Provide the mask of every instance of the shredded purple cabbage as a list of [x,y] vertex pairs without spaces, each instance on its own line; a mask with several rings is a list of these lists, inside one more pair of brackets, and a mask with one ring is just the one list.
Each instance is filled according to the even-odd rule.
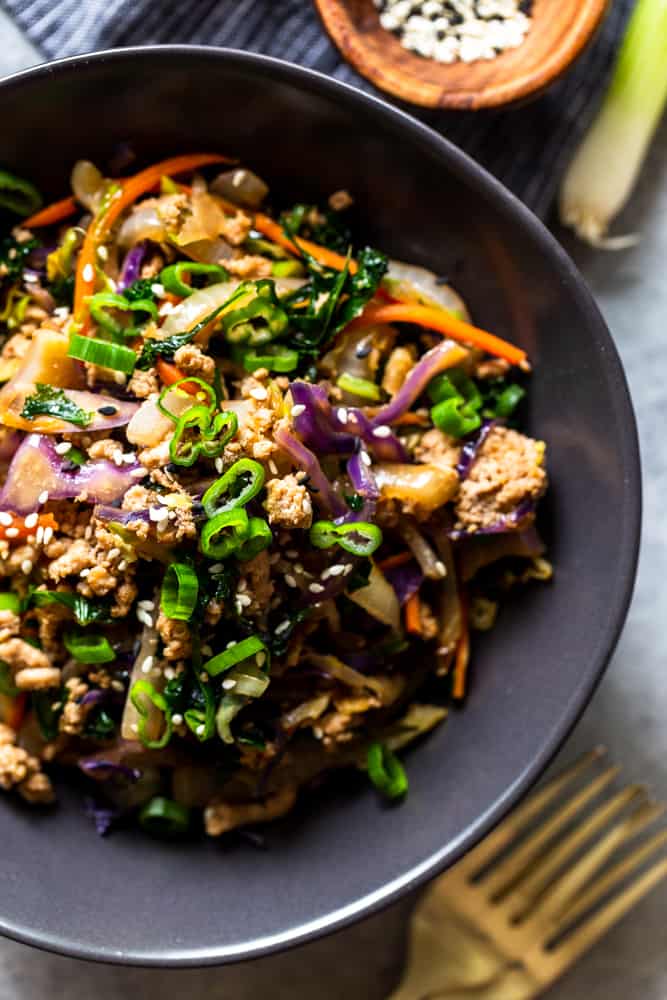
[[309,488],[313,496],[313,501],[317,506],[336,517],[340,517],[347,513],[348,509],[325,475],[315,454],[286,428],[282,427],[275,432],[275,441],[309,477]]
[[114,823],[122,814],[121,810],[105,804],[100,803],[89,797],[86,799],[84,804],[86,815],[93,820],[96,831],[100,836],[106,836]]
[[146,256],[148,246],[146,240],[138,243],[128,251],[125,257],[120,277],[117,286],[117,290],[120,294],[132,284],[140,278],[142,265]]
[[424,574],[415,560],[385,571],[385,576],[394,589],[400,604],[402,606],[418,591],[424,579]]
[[150,513],[149,509],[143,509],[131,511],[124,511],[118,508],[111,506],[99,505],[94,508],[94,517],[102,521],[109,523],[115,523],[123,525],[127,525],[134,521],[140,521],[144,523],[150,523]]
[[406,463],[410,461],[409,455],[403,445],[394,433],[385,431],[380,437],[375,434],[376,429],[380,426],[375,419],[371,420],[359,408],[347,408],[348,423],[352,423],[356,432],[374,458],[379,461],[399,463]]
[[387,405],[381,408],[374,416],[372,422],[373,426],[390,425],[407,412],[414,403],[424,391],[431,380],[442,371],[451,366],[450,357],[451,351],[456,345],[446,340],[426,353],[411,371],[400,390]]
[[489,526],[480,528],[475,531],[455,530],[448,532],[448,537],[453,541],[458,541],[468,538],[473,538],[481,536],[488,536],[520,531],[523,527],[527,518],[534,516],[537,502],[530,497],[520,503],[513,511],[503,516],[497,521]]
[[90,777],[99,780],[105,781],[115,777],[121,777],[127,781],[134,783],[141,777],[141,771],[135,768],[131,768],[125,765],[106,760],[92,759],[82,759],[78,761],[78,767],[86,774]]
[[306,408],[293,419],[294,428],[300,439],[319,454],[349,454],[355,450],[355,437],[349,433],[342,433],[334,429],[332,409],[323,387],[301,381],[291,382],[290,388],[294,404]]
[[462,481],[468,476],[480,449],[486,440],[491,430],[497,425],[497,421],[493,420],[485,420],[481,426],[475,437],[466,441],[461,450],[459,461],[456,467],[456,471]]

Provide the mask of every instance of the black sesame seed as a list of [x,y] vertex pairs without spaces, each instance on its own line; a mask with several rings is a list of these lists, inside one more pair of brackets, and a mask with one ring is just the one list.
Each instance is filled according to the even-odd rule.
[[98,413],[104,416],[111,416],[115,415],[118,411],[117,407],[110,405],[106,405],[98,408]]

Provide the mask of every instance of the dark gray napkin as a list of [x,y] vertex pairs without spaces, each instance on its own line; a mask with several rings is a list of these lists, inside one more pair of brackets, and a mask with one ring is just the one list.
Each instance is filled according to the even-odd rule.
[[[265,53],[321,71],[366,90],[374,89],[343,62],[324,31],[309,0],[0,0],[19,26],[49,59],[107,48],[144,44],[189,43],[225,46]],[[573,69],[538,100],[514,109],[468,113],[440,112],[413,112],[481,162],[541,216],[547,216],[561,176],[577,142],[599,104],[619,40],[633,0],[612,0],[608,15],[595,40]]]

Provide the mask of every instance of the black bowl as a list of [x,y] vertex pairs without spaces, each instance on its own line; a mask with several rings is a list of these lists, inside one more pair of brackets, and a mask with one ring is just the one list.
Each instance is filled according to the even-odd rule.
[[520,203],[455,147],[401,112],[325,77],[268,58],[207,48],[165,47],[109,52],[38,67],[0,84],[5,165],[30,176],[50,197],[63,197],[72,163],[81,156],[105,165],[122,139],[132,142],[141,164],[188,150],[219,150],[239,157],[268,179],[279,196],[318,199],[343,186],[354,194],[368,240],[393,254],[446,273],[468,301],[478,323],[524,346],[535,364],[529,407],[529,430],[548,441],[552,486],[545,510],[555,582],[530,588],[504,610],[497,628],[476,644],[471,694],[464,709],[406,756],[411,793],[400,807],[384,808],[372,790],[354,776],[337,780],[268,831],[266,852],[240,841],[164,845],[129,830],[99,841],[75,794],[64,788],[57,813],[43,816],[3,800],[0,811],[4,879],[0,896],[0,931],[19,940],[76,956],[123,963],[193,965],[247,958],[300,942],[367,914],[444,869],[480,838],[535,780],[567,735],[600,678],[623,624],[635,573],[640,519],[640,472],[634,417],[623,373],[606,326],[571,261],[538,221]]

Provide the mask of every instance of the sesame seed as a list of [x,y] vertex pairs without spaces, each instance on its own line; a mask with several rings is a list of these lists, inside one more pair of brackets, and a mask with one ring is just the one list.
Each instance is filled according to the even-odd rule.
[[222,686],[224,690],[229,690],[233,689],[236,685],[236,680],[232,678],[228,678],[222,682]]
[[11,526],[13,522],[13,518],[12,515],[6,512],[0,512],[0,525],[7,527]]
[[335,564],[329,568],[329,572],[331,576],[338,576],[346,572],[346,564]]
[[295,579],[291,574],[286,574],[284,578],[287,585],[292,588],[296,588],[297,584]]
[[263,386],[259,386],[252,389],[249,394],[253,398],[258,401],[262,401],[267,399],[268,395],[267,389]]
[[114,380],[117,385],[123,386],[126,384],[127,378],[125,374],[119,371],[114,371]]
[[213,652],[211,646],[207,644],[203,644],[201,647],[201,653],[206,656],[212,656]]
[[90,573],[90,568],[82,568],[79,574],[80,578],[84,579],[87,578]]
[[389,437],[392,433],[391,428],[386,425],[381,425],[373,429],[372,433],[374,437],[381,438],[385,438]]
[[166,680],[170,680],[174,679],[176,675],[174,668],[170,666],[164,667],[163,674]]
[[303,565],[299,562],[296,562],[293,567],[295,572],[299,574],[303,574],[304,573],[304,569]]
[[115,465],[119,466],[123,464],[123,454],[121,450],[117,448],[112,454],[112,459]]
[[86,526],[84,533],[84,537],[87,541],[91,539],[93,534],[93,530],[92,525],[90,525],[90,524]]
[[53,536],[53,529],[50,525],[44,528],[43,541],[44,545],[48,545],[51,540]]
[[24,575],[28,575],[32,572],[33,566],[33,562],[29,559],[25,559],[21,564],[21,569]]
[[44,535],[44,530],[43,526],[39,525],[37,529],[36,536],[36,541],[37,545],[41,545],[43,543]]
[[173,713],[171,722],[172,721],[173,725],[178,726],[183,723],[183,716],[179,713]]
[[361,450],[360,454],[360,458],[364,465],[370,467],[372,463],[370,456],[367,452]]
[[292,407],[291,413],[292,417],[297,417],[303,413],[304,413],[306,408],[304,404],[297,404]]
[[435,564],[435,568],[438,573],[440,577],[445,577],[447,574],[446,566],[442,561],[438,560]]
[[155,296],[160,298],[164,297],[165,293],[165,289],[163,285],[159,282],[154,282],[151,286],[151,290]]
[[129,473],[132,478],[140,479],[145,477],[146,473],[146,469],[142,467],[133,470]]
[[19,534],[19,530],[14,527],[10,527],[5,529],[5,536],[8,538],[16,538]]
[[223,471],[224,465],[221,456],[215,459],[214,465],[216,470],[220,475]]
[[149,627],[153,627],[153,622],[151,616],[146,612],[141,609],[137,609],[136,614],[137,619],[143,624]]
[[209,573],[216,575],[220,573],[224,570],[224,564],[220,562],[212,564],[209,568]]
[[321,740],[324,734],[322,729],[318,726],[314,726],[312,729],[313,734],[316,739]]
[[270,459],[268,463],[269,469],[272,474],[274,476],[278,474],[278,468],[274,460]]
[[118,570],[121,572],[125,571],[127,567],[127,560],[124,559],[119,562],[118,566]]
[[113,679],[110,685],[113,690],[119,692],[124,692],[124,687],[123,682],[117,679]]
[[288,620],[284,620],[283,622],[278,625],[275,629],[275,634],[280,634],[289,629],[292,623]]
[[312,582],[314,583],[309,584],[308,588],[311,593],[318,594],[324,592],[325,588],[320,584],[316,582]]
[[141,669],[142,673],[149,674],[152,668],[153,664],[153,656],[149,654],[145,659],[142,664]]
[[84,282],[92,282],[94,278],[94,268],[89,262],[83,269],[82,275]]
[[64,441],[57,444],[54,449],[57,454],[62,455],[66,454],[70,450],[72,446],[69,442]]
[[30,272],[26,273],[24,271],[23,278],[24,282],[27,284],[35,283],[39,280],[39,276]]
[[[108,551],[108,559],[116,559],[121,554],[121,550],[117,547],[115,547]],[[152,610],[151,608],[146,610]]]
[[[155,602],[149,599],[144,599],[137,602],[137,607],[146,611],[150,612],[155,609]],[[112,551],[117,551],[116,549]]]
[[97,248],[97,254],[101,261],[106,261],[108,258],[108,250],[106,246],[102,245]]
[[340,422],[347,423],[348,419],[348,410],[344,407],[339,407],[337,411],[337,415]]
[[196,729],[195,731],[197,736],[203,736],[205,732],[205,726],[204,724],[200,724]]
[[353,568],[353,564],[352,563],[345,565],[344,571],[344,575],[348,575],[352,572]]
[[43,505],[47,503],[49,498],[49,494],[48,490],[44,490],[39,494],[38,499],[38,504]]

